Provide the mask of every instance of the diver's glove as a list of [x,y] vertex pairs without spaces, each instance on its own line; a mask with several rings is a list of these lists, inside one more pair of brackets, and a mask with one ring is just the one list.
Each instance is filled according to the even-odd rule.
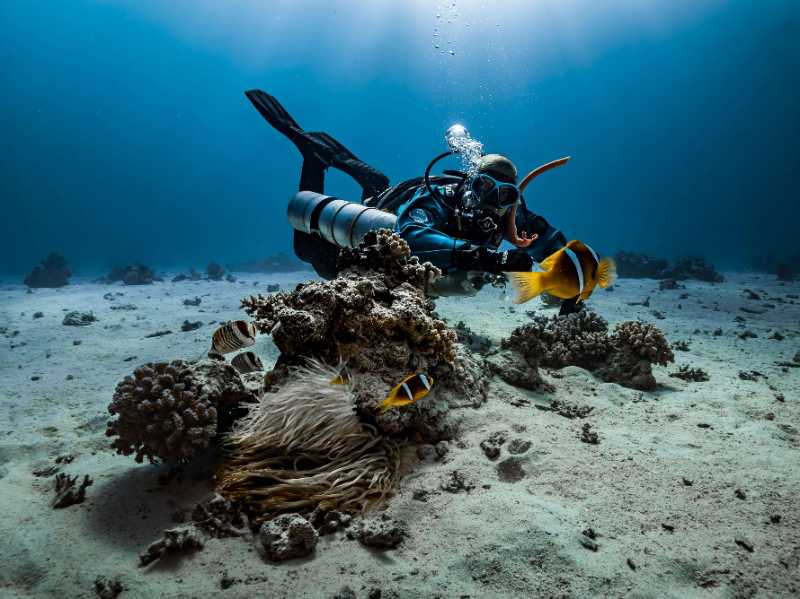
[[533,264],[533,260],[526,252],[518,250],[512,250],[500,252],[489,250],[483,247],[470,250],[456,251],[454,258],[454,264],[457,269],[465,271],[482,271],[491,273],[510,272],[520,272],[531,271]]

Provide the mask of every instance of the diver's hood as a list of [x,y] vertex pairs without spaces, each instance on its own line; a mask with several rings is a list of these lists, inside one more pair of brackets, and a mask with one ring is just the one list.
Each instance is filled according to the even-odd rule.
[[511,160],[504,156],[499,154],[487,154],[482,157],[478,165],[478,173],[482,174],[486,174],[500,181],[507,183],[516,184],[518,175],[516,167]]

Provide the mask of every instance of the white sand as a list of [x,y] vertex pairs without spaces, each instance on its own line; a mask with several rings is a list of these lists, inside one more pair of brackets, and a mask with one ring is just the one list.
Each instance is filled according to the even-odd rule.
[[[156,480],[166,467],[142,465],[107,451],[106,409],[117,381],[144,361],[202,357],[214,322],[240,317],[239,298],[272,282],[291,284],[307,274],[241,276],[242,283],[181,282],[132,287],[77,282],[64,289],[27,292],[21,285],[0,285],[0,375],[0,597],[91,597],[96,576],[119,577],[126,588],[123,597],[329,597],[347,584],[362,598],[376,587],[400,597],[787,597],[800,591],[800,369],[782,369],[774,363],[790,360],[800,348],[800,301],[800,283],[782,285],[766,275],[726,273],[729,282],[719,285],[689,282],[685,290],[658,292],[656,280],[623,280],[612,293],[598,292],[590,304],[611,322],[640,317],[663,328],[671,341],[689,340],[690,350],[676,352],[676,365],[656,369],[660,390],[644,394],[601,382],[576,367],[561,371],[555,395],[528,393],[494,380],[489,402],[478,410],[463,409],[464,434],[442,463],[421,464],[403,482],[388,512],[407,523],[410,536],[398,549],[379,554],[339,534],[323,537],[314,557],[281,564],[266,563],[247,540],[209,540],[202,551],[139,569],[136,556],[165,529],[174,525],[170,515],[209,496],[209,482],[192,482],[190,474],[163,487]],[[493,288],[472,299],[440,299],[437,310],[454,324],[460,320],[497,341],[526,320],[525,310],[544,310],[538,300],[514,309]],[[93,477],[84,504],[51,510],[53,477],[32,475],[67,453],[75,457],[61,471]],[[533,444],[520,458],[524,477],[516,482],[501,482],[497,465],[508,458],[508,441],[496,463],[485,457],[479,443],[498,430]],[[553,397],[596,408],[586,419],[568,419],[534,405],[547,405]],[[711,381],[691,384],[667,376],[683,363],[707,370]],[[93,311],[100,321],[81,328],[61,325],[65,310]],[[438,486],[456,469],[476,488],[456,494],[440,491]],[[583,444],[578,437],[586,421],[600,434],[600,445]],[[255,348],[268,364],[278,353],[268,338],[261,338]],[[580,544],[581,530],[596,530],[597,552]],[[758,338],[738,339],[737,314]],[[184,319],[204,321],[200,330],[184,333],[179,328]],[[753,369],[767,376],[756,381],[739,380],[738,373]],[[761,293],[763,301],[746,300],[744,287]],[[415,490],[431,491],[426,502],[412,499]],[[181,300],[201,296],[200,307],[184,306]],[[625,305],[651,296],[650,308]],[[135,304],[137,311],[111,311],[122,303]],[[144,335],[166,329],[174,334],[148,339]],[[219,587],[224,575],[235,580],[226,591]],[[740,312],[741,306],[766,311],[757,315]],[[110,302],[101,297],[107,292],[125,294]],[[784,334],[784,341],[767,339],[772,330]],[[735,543],[737,537],[753,547],[752,553]],[[650,311],[660,310],[667,318],[657,321]]]

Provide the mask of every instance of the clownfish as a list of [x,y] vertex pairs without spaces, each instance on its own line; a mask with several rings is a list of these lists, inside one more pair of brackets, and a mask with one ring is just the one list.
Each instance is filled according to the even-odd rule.
[[393,388],[387,397],[379,406],[380,412],[382,413],[392,408],[410,404],[420,400],[427,396],[433,384],[433,378],[421,373],[409,375]]
[[235,320],[222,325],[215,330],[212,336],[212,348],[210,353],[219,355],[223,355],[244,348],[254,345],[257,332],[254,324],[241,320]]
[[579,296],[579,302],[588,299],[598,284],[603,289],[613,284],[616,274],[615,262],[610,258],[600,259],[591,247],[578,240],[572,240],[568,244],[545,259],[541,264],[542,270],[537,272],[513,272],[505,273],[515,291],[514,303],[524,303],[544,292],[563,299],[569,299]]

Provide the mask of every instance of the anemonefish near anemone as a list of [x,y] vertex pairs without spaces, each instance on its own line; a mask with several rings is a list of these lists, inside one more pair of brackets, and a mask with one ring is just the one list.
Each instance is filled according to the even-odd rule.
[[433,378],[421,373],[409,375],[393,388],[385,400],[380,404],[379,408],[381,413],[395,407],[411,404],[424,398],[429,392],[433,384]]
[[569,299],[578,296],[580,301],[588,299],[598,284],[602,289],[612,285],[616,275],[614,261],[609,258],[600,259],[591,247],[578,240],[571,240],[568,244],[545,259],[541,264],[541,272],[513,272],[505,273],[515,292],[514,303],[524,303],[544,292],[563,299]]

